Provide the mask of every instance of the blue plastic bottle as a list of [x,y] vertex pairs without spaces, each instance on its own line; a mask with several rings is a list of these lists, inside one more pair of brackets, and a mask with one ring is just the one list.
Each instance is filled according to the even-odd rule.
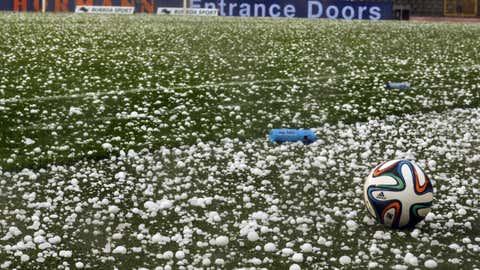
[[389,82],[386,86],[386,88],[394,89],[403,90],[409,89],[411,86],[412,85],[408,82]]
[[292,142],[301,141],[305,143],[311,143],[315,141],[316,137],[315,133],[311,130],[305,129],[272,129],[269,134],[270,141],[273,143]]

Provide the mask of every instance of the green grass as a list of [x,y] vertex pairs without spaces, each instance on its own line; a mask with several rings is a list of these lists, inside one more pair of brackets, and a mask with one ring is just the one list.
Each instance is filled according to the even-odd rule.
[[[194,143],[197,139],[217,141],[223,137],[250,139],[264,136],[270,127],[314,127],[326,123],[366,121],[369,117],[383,117],[387,115],[475,107],[479,106],[478,51],[478,25],[375,22],[348,22],[305,20],[177,19],[148,16],[122,17],[12,15],[4,14],[1,18],[1,80],[2,98],[0,167],[17,170],[26,167],[43,167],[50,162],[63,163],[85,158],[105,157],[109,154],[102,150],[101,143],[111,142],[115,151],[126,148],[157,147],[163,145],[175,146]],[[386,91],[383,87],[387,81],[410,81],[414,87],[412,91],[404,92]],[[132,111],[149,116],[133,120],[125,119]],[[82,115],[68,115],[71,107],[81,108]],[[27,137],[38,143],[26,147],[23,141]],[[32,153],[32,148],[41,147],[41,153]],[[222,122],[215,123],[214,116],[222,116]],[[351,109],[342,106],[350,103]]]
[[[268,242],[275,243],[279,250],[287,246],[298,252],[302,243],[311,243],[317,249],[313,254],[304,253],[303,269],[344,267],[337,260],[344,254],[353,258],[350,268],[365,269],[373,260],[386,269],[405,262],[395,256],[396,248],[419,257],[421,268],[425,260],[434,258],[442,269],[470,269],[478,267],[478,251],[461,240],[467,236],[478,249],[479,185],[474,173],[478,170],[480,85],[480,25],[471,24],[249,19],[231,18],[179,18],[148,16],[98,16],[18,14],[2,13],[0,18],[0,204],[3,210],[0,238],[15,224],[27,236],[39,231],[29,227],[38,215],[45,235],[62,237],[61,243],[42,252],[38,247],[25,250],[31,259],[24,263],[6,245],[15,245],[20,238],[0,239],[0,263],[7,261],[20,268],[55,269],[64,262],[72,268],[80,260],[89,268],[110,268],[114,265],[122,269],[168,265],[178,270],[183,265],[201,266],[201,258],[224,258],[225,264],[216,267],[230,269],[255,265],[249,259],[256,257],[264,260],[260,266],[272,269],[287,269],[293,262],[279,252],[271,253],[255,250]],[[409,231],[390,231],[377,224],[370,224],[362,202],[362,180],[377,163],[398,157],[415,159],[424,166],[433,160],[438,164],[426,170],[435,180],[434,220],[421,224],[419,237],[412,237]],[[267,142],[268,131],[273,127],[314,128],[321,141],[309,146],[298,145],[274,146]],[[255,211],[264,211],[274,218],[256,224],[266,228],[259,242],[249,242],[239,233],[243,222],[251,222]],[[144,210],[144,201],[164,199],[174,201],[173,207],[153,215]],[[147,239],[157,232],[170,237],[180,233],[188,242],[172,241],[163,246]],[[230,242],[227,247],[198,247],[197,241],[207,242],[219,235],[228,235]],[[157,254],[181,249],[188,251],[187,261],[157,258]],[[408,92],[384,89],[388,81],[409,81],[413,86]],[[128,247],[128,254],[116,256],[102,250],[107,242]],[[213,203],[203,208],[190,204],[194,197],[212,197]],[[211,222],[204,216],[212,210],[220,213],[221,222]],[[355,220],[360,227],[352,233],[345,225],[345,220]],[[61,249],[74,251],[72,258],[60,258],[55,255]],[[376,231],[386,232],[392,238],[381,240],[374,237]],[[316,243],[320,236],[333,243],[328,247]],[[464,249],[458,253],[448,246],[458,242]],[[116,204],[121,211],[112,215],[107,208]],[[123,239],[112,239],[113,232],[123,232]],[[32,202],[49,202],[50,207],[42,208]],[[317,162],[319,155],[336,163]],[[35,261],[40,252],[46,259],[44,263]],[[369,253],[375,244],[383,253]],[[184,228],[195,230],[190,240]],[[37,195],[29,203],[27,195],[33,192]],[[468,210],[466,217],[458,212],[459,208]],[[118,177],[118,172],[126,172],[127,178]],[[464,226],[464,221],[471,221],[472,227]],[[138,254],[131,247],[141,247]]]

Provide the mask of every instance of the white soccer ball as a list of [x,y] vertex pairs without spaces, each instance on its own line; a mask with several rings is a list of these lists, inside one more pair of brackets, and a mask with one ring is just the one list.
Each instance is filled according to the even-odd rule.
[[387,227],[396,228],[401,228],[412,227],[423,219],[428,213],[432,205],[433,195],[433,189],[431,181],[421,168],[413,162],[405,160],[392,160],[383,163],[374,168],[366,179],[364,186],[364,198],[366,206],[370,214]]

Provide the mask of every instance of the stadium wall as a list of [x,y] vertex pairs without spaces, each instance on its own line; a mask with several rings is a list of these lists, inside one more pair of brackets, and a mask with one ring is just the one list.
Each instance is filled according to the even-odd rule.
[[443,16],[443,9],[444,5],[443,0],[395,0],[394,3],[394,7],[409,9],[412,16],[432,16],[436,17],[439,16]]
[[[443,16],[464,17],[480,17],[480,10],[478,7],[478,0],[395,0],[391,1],[385,0],[371,0],[367,1],[357,0],[344,1],[326,0],[322,0],[323,5],[326,7],[331,3],[347,2],[351,5],[359,5],[366,2],[382,4],[388,3],[393,4],[393,9],[399,9],[408,10],[410,15],[415,16],[420,16],[439,17]],[[155,13],[158,7],[182,7],[184,1],[180,0],[46,0],[46,11],[53,12],[73,12],[76,5],[93,5],[116,6],[134,6],[136,12]],[[5,11],[25,11],[38,12],[42,11],[42,4],[43,0],[0,0],[0,10]],[[216,2],[218,6],[222,1],[240,4],[243,3],[290,3],[297,6],[308,5],[306,0],[187,0],[193,6],[199,3]],[[383,16],[382,19],[389,19],[389,16]]]

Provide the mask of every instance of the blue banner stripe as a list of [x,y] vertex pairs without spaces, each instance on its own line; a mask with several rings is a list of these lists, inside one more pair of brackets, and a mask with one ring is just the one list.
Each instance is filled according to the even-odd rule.
[[[393,2],[388,2],[348,1],[296,0],[191,0],[191,7],[196,8],[214,8],[219,9],[221,16],[289,17],[316,18],[345,19],[361,19],[368,20],[393,19]],[[183,1],[177,0],[111,0],[112,5],[119,6],[123,4],[128,6],[135,5],[135,12],[150,12],[154,13],[158,7],[181,7]],[[2,0],[0,3],[0,10],[41,11],[41,0]],[[73,12],[77,3],[91,3],[87,0],[47,0],[47,11],[68,12]],[[105,0],[93,0],[93,5],[102,5],[111,2]]]

